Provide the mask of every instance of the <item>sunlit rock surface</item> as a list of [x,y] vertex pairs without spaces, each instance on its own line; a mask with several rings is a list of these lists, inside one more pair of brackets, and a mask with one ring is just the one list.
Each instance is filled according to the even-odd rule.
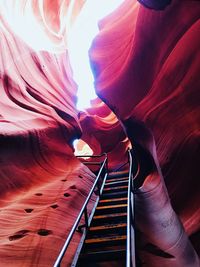
[[81,138],[87,143],[89,144],[95,155],[100,154],[106,152],[108,155],[108,163],[109,169],[115,169],[127,162],[127,150],[130,145],[130,142],[127,137],[119,121],[113,112],[103,103],[96,100],[94,104],[95,104],[95,108],[88,109],[84,112],[79,112],[79,119],[83,133]]
[[[97,93],[106,104],[98,100],[94,101],[92,108],[82,112],[76,111],[76,85],[72,78],[72,72],[68,58],[67,43],[68,31],[79,13],[85,1],[33,1],[8,1],[1,1],[0,6],[0,140],[0,196],[0,250],[1,266],[52,266],[66,237],[95,178],[93,174],[74,157],[72,145],[73,140],[81,137],[91,148],[95,154],[108,152],[111,169],[126,161],[125,151],[129,145],[123,126],[133,145],[137,143],[150,152],[156,163],[156,172],[151,173],[138,193],[137,204],[144,212],[137,217],[139,230],[147,229],[141,240],[146,242],[141,253],[142,259],[148,266],[197,267],[199,262],[188,239],[189,235],[196,252],[200,253],[199,233],[200,201],[198,172],[200,113],[199,107],[200,37],[200,1],[174,1],[163,11],[148,10],[135,1],[126,0],[120,8],[100,22],[100,35],[94,40],[90,55],[91,61],[95,74]],[[165,233],[160,232],[159,224],[152,215],[156,211],[161,216],[157,219],[169,218],[172,213],[174,232],[169,229],[169,244]],[[69,264],[80,237],[77,233],[64,263]],[[136,120],[142,120],[151,132],[150,137],[134,125]],[[155,241],[149,233],[148,228],[141,223],[147,220],[159,236]],[[154,201],[163,199],[163,206],[153,206]],[[172,208],[166,192],[164,181],[168,190]],[[154,192],[148,201],[149,190]],[[179,219],[183,222],[185,230],[180,226]],[[177,255],[175,261],[168,255]],[[160,255],[156,246],[165,253]],[[188,260],[188,252],[193,261]]]

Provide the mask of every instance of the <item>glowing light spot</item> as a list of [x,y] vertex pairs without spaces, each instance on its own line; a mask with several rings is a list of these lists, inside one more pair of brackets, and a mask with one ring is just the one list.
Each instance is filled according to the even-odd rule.
[[[73,147],[74,145],[75,150],[74,154],[77,156],[82,155],[93,155],[93,151],[87,143],[80,139],[81,140],[75,140],[73,143]],[[85,159],[87,159],[86,157]]]
[[73,72],[73,77],[78,85],[78,95],[77,93],[78,100],[77,107],[80,111],[90,106],[90,100],[97,98],[95,91],[94,86],[94,79],[91,68],[89,60],[88,50],[90,49],[93,39],[97,35],[99,31],[98,24],[99,20],[100,20],[115,10],[118,6],[124,2],[124,0],[88,0],[85,4],[71,30],[69,33],[68,45],[70,61],[72,66]]

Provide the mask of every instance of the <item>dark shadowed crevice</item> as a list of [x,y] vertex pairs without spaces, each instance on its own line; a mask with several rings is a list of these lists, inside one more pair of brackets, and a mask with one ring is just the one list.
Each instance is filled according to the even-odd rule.
[[50,206],[51,208],[55,209],[59,207],[57,204],[54,204]]
[[26,236],[30,231],[28,230],[22,230],[17,232],[13,235],[8,237],[10,241],[14,241],[22,238]]
[[74,185],[73,185],[68,188],[70,189],[76,189],[78,188]]
[[42,196],[44,194],[40,193],[37,193],[34,195],[38,196]]
[[69,197],[71,195],[68,193],[64,193],[65,198],[66,197]]
[[39,234],[37,235],[44,236],[49,236],[47,235],[54,233],[50,230],[44,229],[39,229],[37,233]]
[[28,209],[24,209],[26,213],[30,213],[35,209],[29,208]]

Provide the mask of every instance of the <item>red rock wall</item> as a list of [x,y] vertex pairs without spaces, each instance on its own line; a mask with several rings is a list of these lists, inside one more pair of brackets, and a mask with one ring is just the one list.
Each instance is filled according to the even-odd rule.
[[[127,1],[120,9],[105,19],[100,23],[101,31],[99,36],[94,40],[93,48],[90,53],[96,77],[96,85],[98,94],[108,105],[123,123],[133,144],[139,143],[145,148],[150,151],[157,162],[161,167],[171,200],[173,206],[183,223],[186,231],[190,236],[197,251],[199,252],[198,238],[199,234],[199,190],[200,186],[198,176],[199,134],[200,119],[199,114],[199,75],[200,67],[199,60],[200,6],[198,1],[172,1],[171,5],[163,11],[156,11],[147,9],[143,6],[133,5],[132,1]],[[150,131],[154,138],[156,147],[154,147],[149,136],[138,127],[137,121],[143,121]],[[156,266],[157,257],[151,266]],[[161,266],[159,259],[157,264]],[[193,263],[187,263],[190,267]]]
[[[1,181],[0,192],[1,197],[0,204],[0,255],[1,261],[0,266],[52,266],[74,222],[95,178],[93,174],[74,157],[71,144],[74,139],[80,137],[81,131],[75,106],[76,94],[76,87],[71,77],[71,70],[66,51],[58,54],[44,51],[38,52],[31,48],[17,35],[13,31],[4,17],[5,13],[1,13],[0,38],[0,88],[1,92],[0,107],[0,177]],[[64,259],[65,264],[70,263],[81,235],[77,233],[68,251],[68,257]],[[51,6],[48,10],[58,13]],[[21,11],[23,15],[23,9],[28,3],[24,3]],[[3,8],[6,4],[1,3]],[[51,18],[53,15],[48,13]]]

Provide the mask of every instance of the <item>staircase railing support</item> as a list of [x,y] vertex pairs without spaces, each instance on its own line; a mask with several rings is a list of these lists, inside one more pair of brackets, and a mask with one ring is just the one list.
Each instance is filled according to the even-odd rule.
[[128,190],[127,216],[127,236],[126,255],[126,267],[136,267],[136,262],[135,243],[135,226],[134,219],[135,221],[134,215],[135,217],[134,206],[134,180],[137,174],[137,172],[133,178],[133,171],[132,173],[133,168],[132,167],[133,163],[131,151],[132,150],[128,149],[129,165],[129,175],[128,186]]
[[[95,181],[85,201],[77,218],[66,240],[55,262],[53,267],[60,267],[60,265],[68,247],[73,236],[78,226],[83,215],[84,213],[85,219],[85,224],[87,229],[89,225],[88,220],[87,205],[98,183],[100,179],[102,173],[105,167],[106,169],[107,165],[107,159],[108,161],[107,155],[105,152],[104,154],[97,156],[98,155],[91,156],[85,155],[81,157],[100,157],[105,156],[105,158],[102,164],[98,173]],[[80,157],[82,156],[77,156]]]

